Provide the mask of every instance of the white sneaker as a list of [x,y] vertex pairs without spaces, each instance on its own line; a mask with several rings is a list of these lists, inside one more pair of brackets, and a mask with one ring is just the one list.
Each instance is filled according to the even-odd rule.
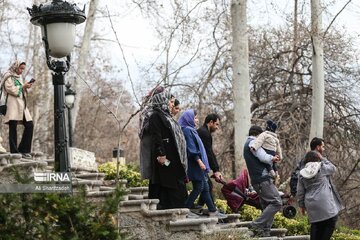
[[209,212],[209,217],[214,217],[219,219],[223,219],[227,218],[227,215],[219,212],[220,211],[217,211],[213,212]]
[[188,218],[195,219],[199,218],[199,215],[196,214],[191,212],[191,210],[187,215],[186,217]]

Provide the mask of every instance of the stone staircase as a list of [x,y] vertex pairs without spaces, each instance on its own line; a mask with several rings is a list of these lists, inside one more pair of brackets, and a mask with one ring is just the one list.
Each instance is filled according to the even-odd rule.
[[[156,205],[159,201],[156,199],[147,199],[147,193],[148,189],[144,186],[139,188],[130,188],[128,200],[121,202],[119,206],[119,227],[121,231],[129,235],[131,239],[220,239],[250,239],[253,234],[248,228],[250,222],[240,221],[240,214],[228,214],[226,219],[220,220],[216,218],[205,217],[193,218],[187,218],[189,211],[188,209],[180,209],[156,210]],[[286,236],[287,229],[281,228],[275,228],[271,230],[271,237],[258,238],[258,239],[269,240],[274,239],[278,240],[283,239],[303,240],[310,239],[308,235],[304,236]]]
[[21,154],[4,153],[0,155],[0,183],[17,183],[14,177],[14,170],[18,172],[21,176],[25,176],[31,178],[34,172],[45,172],[48,164],[43,158],[42,153],[34,153],[32,159],[28,159],[22,158]]
[[[79,192],[80,188],[84,188],[89,201],[96,202],[101,202],[119,185],[126,190],[126,194],[119,205],[118,216],[118,225],[121,232],[126,234],[126,238],[131,239],[151,240],[154,239],[184,240],[207,239],[250,239],[253,234],[248,228],[250,222],[240,221],[240,214],[228,214],[226,219],[221,219],[210,217],[189,218],[189,209],[184,208],[163,210],[156,210],[159,199],[148,199],[148,187],[136,187],[126,188],[127,180],[119,180],[117,183],[113,180],[104,180],[105,175],[92,169],[85,169],[80,167],[72,168],[72,186],[75,193]],[[0,182],[5,183],[12,182],[9,177],[13,168],[18,170],[31,176],[34,172],[52,172],[54,167],[54,159],[47,159],[42,153],[34,153],[32,159],[23,159],[20,154],[0,154]],[[261,238],[257,238],[264,240],[279,240],[283,239],[294,240],[301,240],[310,239],[309,236],[286,236],[287,230],[282,228],[271,229],[271,237]]]

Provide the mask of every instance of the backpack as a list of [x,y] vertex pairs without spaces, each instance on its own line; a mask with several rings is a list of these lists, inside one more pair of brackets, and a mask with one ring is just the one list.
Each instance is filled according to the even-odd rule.
[[300,170],[305,166],[304,162],[304,158],[298,162],[298,163],[296,167],[292,173],[290,179],[290,189],[291,195],[295,197],[297,193],[297,187],[299,175]]

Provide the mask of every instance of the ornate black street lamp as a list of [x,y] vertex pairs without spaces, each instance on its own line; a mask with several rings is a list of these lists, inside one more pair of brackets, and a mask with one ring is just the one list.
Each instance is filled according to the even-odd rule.
[[64,76],[70,67],[70,54],[73,48],[75,40],[75,25],[85,22],[85,7],[81,11],[76,5],[60,0],[54,0],[52,1],[38,6],[34,5],[30,8],[28,10],[31,17],[31,23],[38,26],[41,26],[42,32],[42,39],[44,43],[47,62],[48,67],[53,71],[52,75],[54,88],[54,122],[55,156],[55,171],[65,172],[70,171],[68,161],[66,135],[66,128],[64,114]]
[[74,106],[76,91],[75,91],[71,89],[71,85],[69,82],[64,86],[66,86],[65,97],[65,104],[67,108],[68,116],[68,131],[69,147],[72,147],[73,145],[72,137],[72,133],[71,114],[71,110]]

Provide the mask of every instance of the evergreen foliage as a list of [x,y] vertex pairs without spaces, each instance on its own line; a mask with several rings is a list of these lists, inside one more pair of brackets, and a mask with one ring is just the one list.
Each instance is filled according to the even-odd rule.
[[[291,219],[285,218],[279,211],[275,216],[274,221],[273,228],[285,228],[288,230],[287,235],[305,235],[309,234],[310,225],[306,216],[301,216],[298,214],[295,219]],[[335,231],[332,238],[334,240],[360,240],[360,231],[351,229],[344,227],[338,227]],[[243,205],[240,210],[241,218],[244,221],[251,221],[255,219],[260,215],[261,211],[251,206]],[[222,210],[228,214],[232,213],[231,209],[227,205],[226,200],[216,199],[216,204],[217,208]]]
[[[130,187],[135,187],[148,186],[148,180],[142,180],[140,175],[139,170],[137,167],[127,164],[129,165],[119,165],[119,178],[122,179],[126,179],[127,181],[127,186]],[[103,164],[98,167],[99,171],[105,173],[105,179],[108,180],[112,180],[116,179],[116,162],[108,162],[104,164]]]
[[0,195],[0,224],[1,240],[8,240],[19,239],[28,240],[36,239],[57,240],[67,239],[72,240],[81,240],[85,239],[90,240],[110,240],[123,239],[119,233],[116,218],[118,204],[124,193],[122,189],[116,189],[112,195],[108,197],[103,204],[97,204],[89,202],[85,196],[85,190],[78,195],[50,194],[6,194]]

